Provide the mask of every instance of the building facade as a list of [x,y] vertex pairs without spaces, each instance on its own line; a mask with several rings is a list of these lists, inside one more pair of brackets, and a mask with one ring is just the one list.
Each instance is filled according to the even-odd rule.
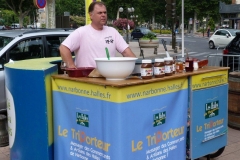
[[232,4],[228,5],[222,2],[219,2],[219,12],[221,15],[221,26],[219,27],[225,28],[229,28],[240,29],[240,0],[232,0]]

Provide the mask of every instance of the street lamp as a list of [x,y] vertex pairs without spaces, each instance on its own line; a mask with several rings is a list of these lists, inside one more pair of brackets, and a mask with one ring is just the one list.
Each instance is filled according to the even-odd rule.
[[[126,41],[128,45],[129,43],[129,34],[128,36],[130,27],[128,23],[128,13],[134,12],[134,8],[132,6],[131,8],[127,8],[126,13],[127,11],[127,28]],[[123,12],[124,11],[122,7],[120,7],[119,10],[119,12]]]
[[137,22],[138,15],[131,15],[131,17],[130,15],[131,19],[133,19],[135,25],[135,20]]

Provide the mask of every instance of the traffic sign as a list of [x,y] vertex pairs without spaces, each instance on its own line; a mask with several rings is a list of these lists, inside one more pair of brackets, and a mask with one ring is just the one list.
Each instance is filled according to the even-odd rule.
[[45,8],[40,8],[39,7],[38,12],[42,13],[40,12],[45,12]]
[[34,5],[38,8],[44,8],[46,5],[46,0],[34,0]]

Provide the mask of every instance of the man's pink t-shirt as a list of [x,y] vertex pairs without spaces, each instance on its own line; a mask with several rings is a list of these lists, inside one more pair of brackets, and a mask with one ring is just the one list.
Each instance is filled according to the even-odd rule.
[[115,57],[116,52],[122,53],[128,46],[128,45],[118,31],[112,27],[105,26],[104,25],[103,30],[99,31],[100,30],[96,30],[90,25],[85,25],[87,26],[80,27],[71,33],[62,43],[62,44],[70,49],[70,51],[75,53],[75,65],[78,67],[96,67],[95,58],[107,57],[106,56],[105,46],[109,49],[109,53],[111,57]]

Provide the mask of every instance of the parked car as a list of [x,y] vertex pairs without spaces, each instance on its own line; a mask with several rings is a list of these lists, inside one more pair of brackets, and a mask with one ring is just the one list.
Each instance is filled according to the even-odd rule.
[[236,36],[235,37],[223,50],[223,58],[221,62],[220,61],[220,66],[229,67],[230,67],[230,72],[233,71],[237,71],[235,70],[239,71],[240,69],[240,32],[236,32]]
[[233,40],[232,39],[236,36],[236,32],[240,32],[240,30],[232,29],[218,29],[218,31],[217,29],[211,37],[210,36],[209,43],[208,41],[209,47],[210,49],[214,49],[216,47],[226,47],[229,42]]
[[32,23],[34,24],[30,24],[25,27],[29,28],[41,28],[41,27],[40,23]]
[[4,25],[0,25],[0,30],[5,30],[6,28]]
[[12,29],[19,29],[20,28],[20,24],[16,23],[13,23],[11,26]]
[[4,76],[4,64],[9,62],[10,60],[15,61],[38,58],[51,57],[56,57],[60,56],[59,49],[58,51],[59,46],[64,39],[72,32],[72,30],[56,29],[45,29],[39,30],[36,29],[32,30],[10,30],[0,31],[0,113],[6,113],[6,104]]
[[155,35],[156,37],[157,35],[155,33],[148,29],[143,27],[139,28],[135,28],[131,33],[131,38],[133,39],[137,38],[137,39],[141,38],[145,35],[149,33],[151,33]]

